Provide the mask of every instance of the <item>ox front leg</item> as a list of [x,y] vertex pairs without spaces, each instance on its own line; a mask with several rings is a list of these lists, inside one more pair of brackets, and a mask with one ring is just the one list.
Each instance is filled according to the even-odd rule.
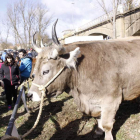
[[97,123],[98,126],[95,131],[94,138],[98,138],[103,135],[104,131],[102,126],[101,119],[97,119],[98,125]]
[[114,97],[108,97],[108,98],[103,101],[105,101],[102,106],[101,117],[101,121],[103,129],[105,133],[105,140],[113,140],[112,131],[113,125],[115,121],[115,118],[114,120],[117,111],[121,102],[122,98],[123,97],[118,97],[114,99]]

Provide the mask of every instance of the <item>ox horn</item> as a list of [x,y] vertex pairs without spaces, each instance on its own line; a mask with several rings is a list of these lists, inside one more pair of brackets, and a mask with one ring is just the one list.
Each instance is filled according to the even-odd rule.
[[56,29],[56,25],[58,21],[58,19],[57,19],[52,27],[52,39],[55,44],[59,46],[60,44],[60,43],[57,37],[56,31],[55,27]]
[[35,36],[37,32],[35,32],[35,35],[34,33],[32,41],[34,50],[38,53],[40,53],[42,49],[40,47],[39,49],[34,40],[34,36]]
[[57,50],[59,55],[64,53],[65,51],[64,47],[62,47],[57,37],[56,31],[55,27],[56,29],[56,26],[58,19],[57,19],[54,24],[52,28],[52,38],[53,42],[57,45],[55,45],[55,49]]
[[45,47],[43,44],[43,39],[41,39],[41,48]]

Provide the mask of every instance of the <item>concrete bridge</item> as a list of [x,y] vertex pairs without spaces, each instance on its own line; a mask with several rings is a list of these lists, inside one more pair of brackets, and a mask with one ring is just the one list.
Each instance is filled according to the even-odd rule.
[[[128,10],[124,10],[123,7],[120,7],[118,10],[116,18],[116,37],[118,38],[122,38],[130,36],[140,36],[140,5],[138,5]],[[104,39],[107,38],[113,38],[113,27],[109,20],[108,19],[107,15],[104,15],[100,17],[78,28],[77,29],[65,32],[62,38],[60,38],[60,41],[63,42],[66,38],[74,36],[95,36],[102,35]],[[111,12],[109,13],[110,17],[113,17],[113,13]]]

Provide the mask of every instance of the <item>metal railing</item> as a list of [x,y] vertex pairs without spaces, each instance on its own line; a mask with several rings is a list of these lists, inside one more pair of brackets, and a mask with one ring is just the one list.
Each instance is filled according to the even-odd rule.
[[[99,17],[83,25],[79,27],[75,30],[75,29],[66,33],[64,36],[65,37],[63,38],[68,37],[77,33],[81,31],[83,31],[92,27],[100,24],[104,22],[109,20],[109,18],[110,17],[111,19],[113,16],[113,11],[112,11],[107,14],[110,16],[108,17],[106,14]],[[135,3],[135,5],[133,5],[130,7],[123,7],[123,13],[122,13],[119,11],[117,11],[117,15],[120,14],[126,13],[132,10],[136,9],[140,7],[140,3]]]
[[77,30],[80,31],[84,30],[99,24],[109,20],[109,18],[109,17],[111,18],[112,16],[113,18],[113,12],[112,11],[108,13],[109,16],[110,17],[106,16],[108,15],[104,15],[96,19],[91,21],[84,25],[79,27]]

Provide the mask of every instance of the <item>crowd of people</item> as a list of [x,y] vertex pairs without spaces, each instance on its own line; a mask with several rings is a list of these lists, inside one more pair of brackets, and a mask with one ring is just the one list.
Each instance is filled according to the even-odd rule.
[[4,90],[3,94],[5,94],[7,102],[8,110],[11,110],[13,105],[15,105],[17,98],[17,88],[21,83],[29,78],[31,73],[32,67],[32,59],[36,58],[37,54],[35,51],[36,50],[31,49],[29,50],[21,49],[18,51],[14,51],[8,52],[4,51],[0,59],[0,85]]

